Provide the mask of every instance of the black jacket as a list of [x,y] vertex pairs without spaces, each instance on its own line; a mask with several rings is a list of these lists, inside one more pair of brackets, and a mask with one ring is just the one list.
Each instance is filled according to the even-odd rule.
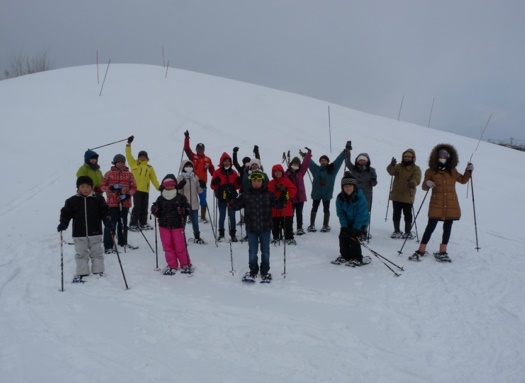
[[60,219],[60,223],[64,224],[68,227],[70,220],[73,220],[72,237],[82,237],[100,235],[104,234],[101,221],[110,222],[109,209],[105,200],[100,194],[92,193],[86,197],[80,194],[76,194],[65,201],[65,205],[61,210]]
[[158,219],[159,227],[170,229],[184,228],[187,216],[191,213],[191,208],[187,199],[184,195],[178,193],[173,199],[169,200],[162,196],[162,195],[157,198],[155,205],[158,209],[156,215]]

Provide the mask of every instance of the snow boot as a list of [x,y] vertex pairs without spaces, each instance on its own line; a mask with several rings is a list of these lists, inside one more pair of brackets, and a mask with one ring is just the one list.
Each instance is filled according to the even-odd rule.
[[311,212],[310,219],[310,225],[307,229],[308,232],[316,232],[317,230],[315,227],[315,221],[317,213],[315,212]]

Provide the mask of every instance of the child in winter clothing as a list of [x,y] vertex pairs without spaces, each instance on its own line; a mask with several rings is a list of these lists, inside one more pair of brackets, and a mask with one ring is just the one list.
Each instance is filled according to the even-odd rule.
[[[413,239],[414,235],[411,231],[413,217],[412,214],[414,200],[415,200],[416,188],[421,182],[421,168],[415,164],[416,156],[414,149],[406,149],[402,155],[402,161],[399,165],[394,157],[386,169],[389,174],[394,177],[389,197],[392,201],[393,209],[393,217],[394,231],[390,238],[406,238]],[[405,230],[404,235],[400,230],[401,211],[403,212],[405,223]]]
[[201,180],[195,175],[193,164],[190,160],[182,160],[180,167],[180,172],[177,178],[177,185],[178,193],[185,196],[188,199],[191,209],[190,217],[193,229],[194,237],[194,243],[201,244],[206,243],[200,238],[199,221],[199,193],[201,193],[206,186],[205,182]]
[[91,150],[87,150],[84,155],[84,163],[78,170],[76,174],[77,177],[86,176],[90,177],[93,182],[93,191],[98,194],[102,194],[101,186],[103,177],[102,173],[98,164],[98,160],[99,156],[95,151]]
[[180,264],[182,273],[189,273],[193,272],[186,246],[184,230],[186,220],[188,215],[190,214],[191,208],[186,197],[178,192],[176,188],[177,184],[176,178],[173,174],[169,174],[164,177],[161,186],[161,194],[153,205],[151,209],[152,214],[158,219],[159,229],[159,233],[165,254],[167,265],[164,271],[164,275],[174,275],[178,269]]
[[[125,165],[126,158],[121,154],[114,155],[113,164],[110,170],[104,175],[101,188],[106,194],[110,214],[113,227],[117,228],[118,245],[124,247],[124,249],[137,249],[138,247],[128,244],[127,237],[128,231],[127,220],[129,209],[131,206],[131,196],[135,194],[136,190],[136,183],[133,175]],[[104,245],[106,253],[113,253],[113,240],[111,232],[106,228],[104,235]]]
[[159,185],[154,168],[148,163],[149,159],[146,151],[139,151],[137,160],[133,157],[131,149],[131,143],[133,142],[134,136],[129,136],[125,151],[126,157],[134,177],[137,184],[137,190],[133,197],[133,207],[130,220],[129,231],[138,231],[140,224],[140,229],[145,230],[153,229],[148,224],[148,217],[149,195],[150,184],[151,182],[158,191]]
[[340,257],[331,263],[337,264],[341,264],[345,263],[349,266],[360,266],[364,264],[370,263],[370,257],[363,257],[359,239],[363,230],[365,230],[369,223],[368,205],[363,193],[357,186],[357,181],[347,172],[341,181],[341,190],[336,199],[336,207],[337,213],[341,227],[339,237]]
[[[249,267],[250,271],[246,273],[244,280],[249,281],[254,281],[259,271],[263,280],[267,281],[271,280],[270,267],[270,237],[272,226],[272,210],[275,208],[282,208],[286,203],[286,193],[281,193],[279,198],[267,189],[265,182],[266,175],[259,171],[254,171],[249,175],[252,186],[238,197],[230,202],[230,208],[236,210],[245,209],[245,220],[248,239],[249,251]],[[260,242],[261,263],[259,268],[257,253]]]
[[452,145],[446,144],[439,144],[432,149],[429,159],[429,167],[425,172],[424,181],[422,185],[422,189],[427,191],[432,189],[428,215],[429,219],[418,250],[408,259],[418,261],[422,256],[426,255],[426,246],[439,221],[443,221],[443,233],[439,251],[433,254],[438,261],[450,261],[447,251],[447,246],[450,238],[452,225],[455,220],[459,220],[461,216],[461,212],[455,188],[457,183],[466,184],[471,177],[473,169],[473,164],[468,163],[463,175],[459,173],[456,168],[459,161],[457,151]]
[[297,193],[292,199],[292,207],[297,219],[297,235],[304,235],[305,233],[303,229],[303,211],[304,203],[307,199],[304,181],[304,176],[308,170],[309,164],[311,160],[311,152],[309,149],[304,156],[303,163],[298,157],[294,157],[291,161],[285,175],[295,186],[297,189]]
[[[243,157],[242,162],[242,166],[239,164],[238,159],[238,153],[239,147],[234,147],[233,150],[233,164],[238,173],[242,180],[243,178],[244,180],[244,175],[249,171],[252,160],[250,157]],[[256,160],[257,158],[260,161],[259,147],[255,144],[253,151]]]
[[108,206],[102,196],[93,192],[93,179],[87,176],[79,176],[76,182],[77,188],[77,194],[66,200],[64,206],[61,210],[60,219],[60,223],[57,228],[59,232],[67,230],[70,220],[73,220],[73,232],[72,234],[75,245],[76,275],[73,282],[81,282],[82,278],[90,274],[89,261],[91,259],[91,270],[93,274],[98,274],[103,275],[104,269],[104,262],[102,244],[103,233],[102,229],[101,220],[108,229],[111,230],[111,220],[109,214]]
[[220,166],[214,173],[212,178],[211,187],[214,191],[218,201],[219,215],[219,240],[223,239],[225,231],[224,226],[227,209],[230,221],[230,236],[232,242],[237,242],[236,229],[235,212],[227,208],[230,201],[236,198],[238,194],[237,190],[241,187],[241,180],[236,171],[232,167],[231,157],[225,152],[221,155]]
[[284,239],[288,245],[296,245],[293,233],[293,210],[291,201],[295,196],[297,192],[297,188],[288,178],[284,177],[284,170],[281,164],[277,164],[272,167],[272,179],[268,184],[268,190],[273,193],[274,193],[278,199],[281,195],[285,193],[287,202],[284,209],[273,209],[272,213],[273,221],[273,231],[272,229],[273,238],[272,243],[275,244],[281,239],[282,230],[284,229]]
[[[310,232],[314,232],[317,231],[315,227],[315,220],[319,205],[323,201],[323,210],[324,214],[321,232],[326,232],[330,231],[329,221],[330,215],[330,201],[333,197],[333,193],[336,176],[343,163],[346,153],[344,149],[338,156],[334,162],[330,163],[328,156],[322,155],[319,160],[319,165],[312,161],[309,164],[309,170],[311,171],[313,179],[311,196],[313,201],[310,220],[310,226],[306,229]],[[308,148],[305,148],[310,152],[312,151]]]
[[[190,139],[189,130],[184,132],[185,137],[184,146],[184,150],[187,156],[193,163],[195,175],[207,185],[208,175],[213,176],[215,169],[210,158],[205,155],[205,145],[199,142],[196,146],[196,153],[193,152],[190,147]],[[199,194],[201,210],[201,222],[207,223],[206,217],[207,203],[207,187],[204,187],[202,192]]]

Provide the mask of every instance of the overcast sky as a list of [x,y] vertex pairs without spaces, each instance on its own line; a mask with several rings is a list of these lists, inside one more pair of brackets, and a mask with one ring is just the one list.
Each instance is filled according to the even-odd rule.
[[518,144],[525,144],[525,1],[521,0],[177,0],[0,0],[0,69],[8,68],[10,58],[21,52],[29,56],[36,56],[46,51],[53,67],[58,68],[96,63],[97,49],[101,62],[163,64],[162,48],[171,66],[263,85],[313,97],[359,110],[397,119],[401,108],[400,119],[427,126],[432,112],[430,127],[478,138],[489,116],[493,114],[484,139],[507,140],[513,137]]

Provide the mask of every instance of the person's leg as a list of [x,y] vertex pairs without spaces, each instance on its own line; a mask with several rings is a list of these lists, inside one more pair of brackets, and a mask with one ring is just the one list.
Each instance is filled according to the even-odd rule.
[[430,240],[431,236],[435,229],[438,222],[438,220],[434,219],[429,219],[422,238],[421,241],[418,251],[422,253],[426,252],[426,246]]
[[174,269],[178,269],[178,262],[177,258],[175,254],[175,246],[174,241],[172,235],[172,230],[165,228],[159,227],[159,234],[164,252],[165,252],[165,257],[168,267]]
[[204,221],[206,220],[207,194],[207,187],[205,187],[202,192],[198,194],[199,198],[200,209],[201,215],[201,220]]
[[200,232],[199,225],[199,221],[198,223],[199,217],[199,211],[197,210],[191,210],[190,214],[193,232],[195,233],[199,233]]
[[189,266],[189,259],[186,246],[184,233],[184,229],[180,228],[172,229],[172,235],[174,246],[175,255],[180,264],[181,267],[184,268]]
[[260,244],[261,254],[261,265],[260,270],[262,276],[266,275],[270,269],[270,237],[271,233],[269,229],[268,231],[264,231],[259,233]]
[[453,226],[453,220],[445,220],[443,223],[443,230],[442,241],[440,245],[440,252],[442,253],[446,253],[447,251],[447,247],[451,234],[452,224]]
[[395,234],[400,232],[400,223],[401,217],[402,203],[397,201],[392,201],[392,207],[393,213],[392,218],[393,220],[394,230]]
[[[117,224],[119,221],[120,209],[117,207],[110,207],[109,209],[109,213],[111,218],[112,226],[116,228],[117,228]],[[104,246],[106,250],[114,248],[113,247],[113,241],[111,233],[111,231],[109,228],[105,228],[104,231]]]
[[402,208],[404,217],[405,225],[405,233],[410,233],[412,226],[413,217],[412,214],[413,209],[413,205],[408,203],[403,203],[403,207]]
[[142,193],[141,194],[140,202],[141,204],[140,209],[139,224],[143,226],[147,225],[148,223],[148,215],[149,197],[149,193],[145,192],[144,192]]
[[283,217],[284,225],[284,231],[285,239],[288,240],[292,240],[294,239],[293,228],[293,216],[294,215],[290,216]]
[[79,237],[75,238],[74,237],[75,251],[76,271],[76,275],[85,276],[90,275],[89,268],[89,255],[90,257],[89,250],[88,241],[86,237]]
[[248,240],[248,244],[249,250],[248,248],[249,258],[249,268],[251,274],[256,275],[259,270],[257,252],[258,254],[259,236],[259,232],[249,231],[247,233]]
[[296,217],[297,223],[297,229],[303,229],[303,214],[304,202],[300,202],[293,205]]
[[102,235],[98,235],[96,236],[92,236],[88,237],[89,250],[91,261],[91,270],[93,274],[97,274],[105,272],[102,244]]
[[119,212],[120,214],[120,222],[118,232],[118,242],[119,246],[124,246],[128,244],[127,237],[128,239],[128,216],[129,208],[126,208],[122,207]]
[[133,206],[131,214],[130,222],[130,226],[134,227],[139,225],[140,210],[141,204],[140,192],[137,191],[132,197],[133,201]]

